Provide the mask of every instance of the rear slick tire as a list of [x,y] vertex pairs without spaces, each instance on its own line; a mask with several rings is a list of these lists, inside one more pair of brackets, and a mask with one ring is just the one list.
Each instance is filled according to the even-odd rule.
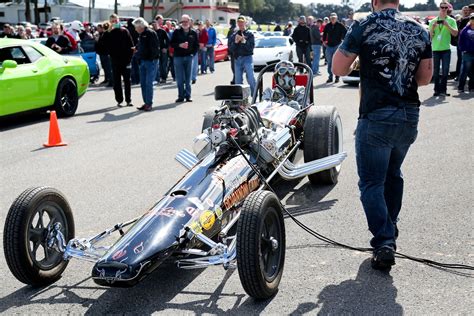
[[250,194],[244,201],[237,227],[237,265],[240,279],[243,287],[247,294],[256,299],[267,299],[275,295],[278,291],[278,287],[282,277],[285,257],[285,231],[283,215],[279,200],[274,194],[268,191],[258,191]]
[[[342,125],[342,121],[335,107],[331,106],[312,106],[308,111],[304,127],[304,137],[303,141],[304,149],[304,159],[305,163],[339,153],[343,152]],[[307,176],[312,184],[316,184],[333,185],[337,183],[341,165],[339,165],[330,169]]]
[[12,204],[5,220],[3,245],[7,265],[14,276],[21,282],[34,286],[41,286],[51,284],[60,278],[68,263],[63,258],[63,253],[59,252],[53,247],[48,247],[48,232],[55,223],[61,223],[61,232],[67,242],[74,237],[74,222],[71,210],[67,201],[59,191],[49,187],[37,187],[28,189],[21,193]]

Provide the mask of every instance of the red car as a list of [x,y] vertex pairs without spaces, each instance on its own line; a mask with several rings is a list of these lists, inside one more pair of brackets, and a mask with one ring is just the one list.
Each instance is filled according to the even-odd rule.
[[228,47],[227,43],[224,44],[222,40],[218,38],[217,38],[215,47],[214,48],[215,56],[214,60],[216,61],[220,61],[229,60],[228,51]]

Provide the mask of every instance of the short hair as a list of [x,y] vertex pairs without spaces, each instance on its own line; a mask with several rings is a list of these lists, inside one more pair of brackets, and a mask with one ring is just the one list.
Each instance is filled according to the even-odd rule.
[[148,27],[148,23],[141,17],[134,19],[132,23],[135,27],[141,27],[146,28]]
[[189,15],[185,14],[183,14],[181,18],[182,21],[185,17],[186,18],[190,21],[192,20]]
[[160,14],[159,14],[155,16],[155,20],[162,19],[163,19],[163,16]]
[[389,4],[399,4],[399,0],[380,0],[380,2],[382,5]]
[[109,18],[109,19],[113,18],[117,18],[118,20],[118,15],[114,13],[110,15]]

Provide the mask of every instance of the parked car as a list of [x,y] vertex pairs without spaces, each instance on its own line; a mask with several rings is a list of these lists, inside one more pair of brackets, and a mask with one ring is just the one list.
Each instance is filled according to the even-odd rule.
[[276,62],[283,60],[287,60],[292,61],[296,56],[296,49],[295,45],[293,41],[290,37],[284,36],[272,36],[270,37],[261,37],[255,39],[255,45],[253,58],[254,66],[254,70],[258,71],[268,64]]
[[225,42],[219,38],[217,38],[215,48],[214,47],[215,56],[214,60],[217,61],[222,61],[227,60],[229,59],[228,50],[227,39],[225,39]]
[[3,39],[0,44],[0,117],[33,110],[52,108],[56,110],[60,116],[73,116],[77,110],[79,98],[86,92],[89,82],[89,72],[86,62],[79,58],[73,58],[61,55],[38,43],[30,41],[11,39]]

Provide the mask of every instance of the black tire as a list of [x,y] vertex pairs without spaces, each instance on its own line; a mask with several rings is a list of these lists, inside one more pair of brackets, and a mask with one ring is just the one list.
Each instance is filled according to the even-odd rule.
[[65,78],[60,81],[57,89],[55,102],[54,107],[59,117],[68,117],[72,116],[76,113],[78,106],[78,97],[77,86],[73,79],[69,78]]
[[237,227],[237,265],[240,279],[244,289],[248,295],[256,299],[268,299],[277,293],[279,284],[283,273],[285,254],[285,231],[283,215],[278,198],[272,193],[268,191],[258,191],[250,194],[244,201]]
[[[342,152],[342,123],[339,115],[335,107],[331,106],[312,106],[309,110],[305,121],[304,130],[304,161],[309,162],[335,154]],[[312,184],[336,184],[341,167],[340,165],[330,169],[307,176]]]
[[212,108],[205,112],[203,116],[203,121],[201,131],[202,132],[212,126],[216,113],[215,115],[215,111],[218,109],[216,107],[212,107]]
[[[50,224],[61,222],[61,230],[67,242],[74,237],[74,220],[69,204],[60,192],[50,187],[38,187],[28,189],[21,193],[12,204],[5,220],[3,246],[7,264],[11,272],[19,281],[29,285],[38,286],[51,284],[60,278],[68,263],[63,258],[63,254],[47,246],[47,225],[43,220],[48,219]],[[37,252],[41,246],[44,258],[40,259]]]

